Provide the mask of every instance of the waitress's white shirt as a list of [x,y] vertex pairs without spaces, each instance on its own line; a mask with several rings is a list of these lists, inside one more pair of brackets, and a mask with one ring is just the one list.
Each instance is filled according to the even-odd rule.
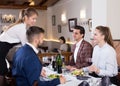
[[17,43],[21,42],[23,46],[27,41],[26,36],[26,32],[27,28],[26,30],[26,24],[22,23],[20,24],[18,24],[10,28],[6,31],[1,34],[0,37],[0,41],[3,42],[13,43]]

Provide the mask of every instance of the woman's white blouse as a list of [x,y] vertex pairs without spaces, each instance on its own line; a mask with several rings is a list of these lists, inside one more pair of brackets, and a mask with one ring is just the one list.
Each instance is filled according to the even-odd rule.
[[0,37],[0,41],[3,42],[13,43],[17,43],[21,42],[23,46],[25,44],[27,40],[26,37],[26,32],[27,28],[26,30],[26,24],[22,23],[20,24],[18,24],[10,28],[6,31],[1,34]]
[[107,43],[102,47],[97,46],[99,45],[95,46],[95,47],[93,51],[93,54],[92,59],[93,65],[95,65],[98,69],[99,67],[100,71],[99,75],[102,76],[112,76],[110,77],[117,75],[118,71],[117,64],[116,56],[116,52],[115,52],[114,48],[113,48],[109,45]]

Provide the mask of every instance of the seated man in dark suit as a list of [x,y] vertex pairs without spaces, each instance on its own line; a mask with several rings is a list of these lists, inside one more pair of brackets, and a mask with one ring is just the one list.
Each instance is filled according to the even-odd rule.
[[74,39],[76,42],[73,46],[72,52],[73,52],[72,58],[71,58],[69,66],[66,66],[68,69],[73,70],[77,68],[78,69],[83,68],[81,67],[86,67],[90,65],[90,59],[92,58],[92,54],[93,50],[92,45],[88,42],[84,40],[85,32],[84,28],[81,26],[77,26],[73,27],[73,35]]
[[37,55],[38,51],[37,49],[40,44],[42,44],[44,35],[44,30],[42,28],[34,26],[33,26],[29,28],[26,33],[27,35],[28,43],[24,45],[24,46],[19,49],[18,50],[15,54],[13,58],[13,63],[12,74],[16,79],[16,86],[55,86],[61,83],[65,83],[65,78],[61,76],[59,80],[58,78],[51,81],[42,81],[38,78],[41,76],[43,77],[45,76],[45,72],[42,67],[42,64],[39,59]]

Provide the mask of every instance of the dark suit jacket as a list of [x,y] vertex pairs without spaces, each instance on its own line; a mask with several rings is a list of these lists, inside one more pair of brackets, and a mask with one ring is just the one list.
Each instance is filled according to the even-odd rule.
[[73,53],[72,58],[70,62],[70,65],[73,66],[74,66],[79,69],[80,68],[85,67],[90,65],[89,58],[91,59],[92,57],[93,48],[91,44],[84,40],[81,42],[81,44],[78,51],[77,55],[76,64],[74,61],[74,53],[76,44],[73,45],[73,50],[72,48]]
[[37,55],[34,51],[30,46],[26,44],[27,45],[25,45],[19,49],[18,50],[15,54],[13,58],[13,62],[12,75],[16,78],[16,82],[17,86],[33,86],[34,81],[37,81],[39,85],[40,86],[56,86],[57,84],[61,84],[60,83],[59,79],[55,79],[51,81],[40,81],[39,77],[40,77],[41,72],[42,68],[42,65]]

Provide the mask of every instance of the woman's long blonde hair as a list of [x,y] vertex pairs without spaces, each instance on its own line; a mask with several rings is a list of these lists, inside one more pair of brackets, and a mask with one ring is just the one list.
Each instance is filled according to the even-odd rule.
[[108,43],[108,44],[114,48],[112,36],[110,31],[109,27],[103,26],[97,26],[96,29],[100,31],[102,34],[103,35],[105,36],[104,41]]
[[20,11],[18,20],[14,23],[8,26],[7,29],[7,30],[14,26],[15,25],[22,23],[24,23],[25,19],[25,16],[29,17],[35,14],[38,15],[38,12],[33,8],[27,8],[25,9],[24,9]]

